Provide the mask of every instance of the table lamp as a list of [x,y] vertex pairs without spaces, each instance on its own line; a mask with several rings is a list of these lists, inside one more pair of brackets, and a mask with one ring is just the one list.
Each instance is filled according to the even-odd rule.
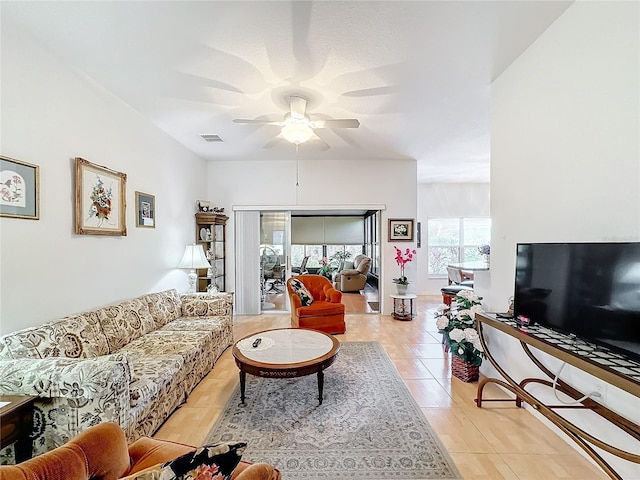
[[190,272],[188,276],[189,286],[188,293],[195,293],[196,291],[197,274],[196,269],[203,268],[210,268],[211,266],[206,257],[202,245],[194,244],[185,246],[185,251],[182,259],[178,267],[184,269],[190,269]]

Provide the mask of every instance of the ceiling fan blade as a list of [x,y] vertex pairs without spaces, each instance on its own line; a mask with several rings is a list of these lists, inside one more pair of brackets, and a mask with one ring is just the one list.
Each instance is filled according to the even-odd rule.
[[314,144],[315,148],[316,148],[321,151],[325,151],[331,148],[329,144],[317,133],[319,132],[314,132],[314,134],[310,140],[311,143]]
[[359,128],[360,122],[356,119],[330,119],[328,120],[313,120],[314,128]]
[[299,96],[290,96],[291,117],[298,119],[302,119],[305,117],[306,109],[306,99]]
[[236,123],[253,124],[274,125],[283,126],[284,124],[283,122],[279,121],[253,120],[255,119],[234,119],[233,122]]
[[283,144],[284,143],[286,143],[286,140],[280,135],[278,135],[272,139],[268,142],[261,148],[266,149],[270,149]]

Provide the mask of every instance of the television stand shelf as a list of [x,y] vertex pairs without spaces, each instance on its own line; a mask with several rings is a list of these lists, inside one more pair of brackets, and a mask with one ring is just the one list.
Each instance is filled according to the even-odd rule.
[[[527,384],[536,383],[552,387],[555,375],[535,357],[529,345],[559,359],[631,394],[640,398],[640,363],[628,357],[606,348],[586,341],[571,335],[564,334],[537,325],[520,328],[513,319],[498,318],[495,314],[483,313],[476,315],[477,328],[486,357],[507,382],[494,378],[485,378],[478,385],[476,404],[480,408],[483,402],[492,401],[514,401],[519,408],[523,401],[531,405],[574,441],[613,479],[623,479],[612,466],[604,460],[594,447],[631,462],[640,464],[640,455],[629,452],[608,444],[570,422],[556,411],[568,408],[585,408],[601,416],[626,433],[640,442],[640,426],[590,398],[583,399],[577,406],[559,405],[547,405],[526,390]],[[526,378],[519,382],[510,377],[492,356],[484,338],[483,326],[492,327],[517,339],[530,360],[550,379]],[[483,389],[489,383],[495,383],[512,392],[516,399],[483,399]],[[556,389],[577,401],[585,395],[562,380],[557,380]]]

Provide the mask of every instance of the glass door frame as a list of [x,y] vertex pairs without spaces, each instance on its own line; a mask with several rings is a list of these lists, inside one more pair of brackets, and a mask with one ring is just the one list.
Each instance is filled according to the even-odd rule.
[[[260,309],[261,313],[286,313],[290,312],[289,300],[286,286],[286,282],[291,275],[290,255],[291,243],[291,212],[287,210],[270,210],[260,210],[260,256],[261,268]],[[277,295],[283,294],[282,308],[271,302],[266,301],[266,296],[270,293]],[[272,223],[265,221],[266,217],[271,217]]]

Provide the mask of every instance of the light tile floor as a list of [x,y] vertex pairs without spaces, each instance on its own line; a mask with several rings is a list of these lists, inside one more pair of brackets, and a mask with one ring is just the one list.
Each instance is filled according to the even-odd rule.
[[[524,409],[517,409],[513,403],[490,403],[480,409],[474,404],[477,383],[466,384],[451,376],[448,354],[444,352],[432,313],[441,300],[437,297],[421,297],[417,301],[418,316],[412,321],[401,322],[386,316],[375,314],[347,314],[347,332],[337,337],[342,341],[378,341],[383,345],[415,399],[453,459],[465,479],[523,479],[542,480],[567,479],[604,479],[608,478],[601,470]],[[198,385],[185,404],[174,413],[156,433],[155,437],[196,445],[202,443],[238,383],[238,372],[229,348],[224,353],[208,376]],[[289,326],[289,316],[280,314],[264,314],[256,316],[237,316],[234,321],[234,335],[236,339],[257,331]],[[506,395],[489,384],[484,392],[489,398]]]

